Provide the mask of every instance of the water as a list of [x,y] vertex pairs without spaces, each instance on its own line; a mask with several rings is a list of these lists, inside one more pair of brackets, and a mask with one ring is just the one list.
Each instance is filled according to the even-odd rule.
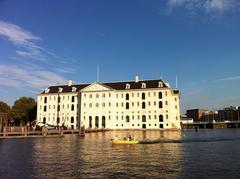
[[[132,132],[126,131],[112,131],[104,133],[91,133],[82,138],[70,135],[62,138],[45,138],[23,139],[0,139],[0,178],[102,178],[239,178],[240,174],[239,170],[240,166],[240,129],[223,129],[203,130],[197,132],[193,130],[177,131],[136,131]],[[111,137],[115,136],[122,137],[130,133],[139,139],[160,139],[161,143],[151,144],[123,145],[112,145],[110,141]]]

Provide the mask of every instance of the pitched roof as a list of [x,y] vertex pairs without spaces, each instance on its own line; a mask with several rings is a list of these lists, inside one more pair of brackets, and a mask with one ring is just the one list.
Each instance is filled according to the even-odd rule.
[[[158,88],[159,86],[159,82],[162,82],[162,86],[163,84],[162,88],[164,88],[168,87],[166,83],[163,82],[164,81],[160,79],[158,80],[142,80],[138,82],[132,81],[114,82],[109,82],[105,83],[103,82],[104,85],[116,90],[125,90],[126,88],[126,84],[128,84],[130,85],[130,89],[141,89],[142,87],[142,83],[144,83],[146,84],[146,88]],[[72,87],[76,87],[77,88],[76,91],[79,91],[84,88],[90,85],[91,84],[77,84],[79,85],[74,85],[70,86],[66,85],[52,86],[48,87],[49,91],[48,93],[58,93],[60,87],[61,89],[62,87],[62,93],[72,92]],[[44,94],[46,92],[44,91],[40,94]]]

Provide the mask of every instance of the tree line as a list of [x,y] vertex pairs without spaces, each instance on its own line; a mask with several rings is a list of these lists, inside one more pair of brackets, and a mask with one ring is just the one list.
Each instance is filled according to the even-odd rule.
[[12,125],[16,125],[17,126],[21,125],[25,125],[29,124],[31,127],[32,122],[36,120],[37,107],[37,103],[36,102],[33,98],[29,97],[21,97],[15,101],[13,106],[11,107],[6,103],[2,101],[0,101],[0,112],[7,113]]

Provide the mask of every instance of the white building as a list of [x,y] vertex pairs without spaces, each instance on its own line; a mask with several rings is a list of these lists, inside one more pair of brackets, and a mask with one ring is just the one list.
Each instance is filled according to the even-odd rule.
[[97,82],[90,84],[85,84],[73,85],[71,80],[68,85],[50,86],[38,95],[38,99],[37,122],[41,122],[53,125],[66,126],[73,129],[78,128],[79,125],[83,125],[87,128],[127,129],[140,129],[144,128],[149,129],[180,129],[179,91],[171,88],[169,84],[160,79],[156,80],[145,80],[141,81],[137,75],[134,81],[115,82],[105,83]]

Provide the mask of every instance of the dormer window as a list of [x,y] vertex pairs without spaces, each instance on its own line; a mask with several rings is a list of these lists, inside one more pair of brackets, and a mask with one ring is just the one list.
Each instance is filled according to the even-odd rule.
[[60,94],[63,90],[63,88],[59,88],[58,91]]
[[142,88],[146,88],[146,83],[142,83],[141,89]]
[[126,89],[130,89],[130,84],[126,84]]
[[46,88],[44,92],[46,93],[49,93],[50,91],[50,89],[48,88],[47,89]]
[[76,92],[77,88],[76,87],[72,87],[72,92]]
[[158,83],[158,87],[160,88],[163,87],[163,84],[160,80]]

